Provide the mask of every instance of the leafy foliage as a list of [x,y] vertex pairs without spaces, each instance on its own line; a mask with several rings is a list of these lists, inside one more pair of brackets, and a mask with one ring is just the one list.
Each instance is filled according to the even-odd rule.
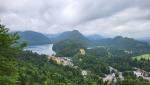
[[14,34],[13,35],[8,32],[10,30],[4,26],[5,25],[0,24],[0,62],[1,60],[0,65],[0,81],[2,84],[3,85],[7,84],[7,85],[11,84],[10,85],[15,83],[18,81],[16,80],[18,75],[17,76],[17,71],[16,67],[17,63],[15,59],[15,55],[17,55],[25,45],[24,43],[16,45],[17,41],[19,38],[19,37],[16,33]]
[[71,57],[77,53],[78,53],[80,48],[85,48],[85,45],[82,43],[78,42],[74,42],[70,40],[64,40],[66,41],[62,41],[54,44],[53,49],[57,54],[57,56],[62,56]]
[[109,73],[109,69],[107,64],[103,62],[98,58],[94,57],[96,56],[88,55],[82,55],[78,54],[73,57],[73,62],[74,64],[82,69],[89,71],[90,71],[94,74],[101,76],[105,76],[103,75]]
[[[8,32],[10,31],[5,26],[0,24],[0,76],[0,85],[150,85],[150,83],[147,81],[141,78],[137,78],[131,73],[126,72],[126,70],[133,70],[132,67],[137,67],[143,69],[147,71],[150,71],[149,66],[150,68],[150,64],[149,61],[145,60],[134,60],[130,57],[113,57],[115,56],[109,57],[105,57],[108,54],[104,51],[102,51],[99,55],[97,51],[95,56],[95,52],[93,51],[89,54],[84,55],[78,54],[79,47],[80,48],[84,48],[84,43],[77,42],[71,41],[73,40],[67,41],[62,41],[64,42],[57,44],[61,46],[55,48],[53,49],[57,50],[59,55],[66,56],[73,56],[73,62],[77,68],[73,67],[58,65],[54,62],[52,61],[48,61],[47,57],[49,56],[45,55],[40,55],[36,53],[33,53],[29,51],[22,51],[23,48],[26,44],[18,42],[19,37],[16,33],[12,34]],[[110,72],[109,71],[108,66],[112,66],[116,68],[121,71],[124,71],[125,80],[122,81],[120,80],[115,83],[113,83],[103,82],[101,77]],[[81,74],[82,70],[87,70],[88,73],[85,77]],[[96,57],[102,55],[104,57]],[[99,51],[105,49],[98,49]],[[62,52],[59,50],[63,50]]]
[[121,36],[118,36],[114,38],[103,39],[100,41],[99,41],[98,45],[108,47],[114,49],[122,50],[127,51],[132,51],[133,54],[137,54],[150,53],[150,45],[146,43],[135,40],[134,39],[125,37],[125,38]]
[[[88,85],[86,84],[94,82],[98,83],[98,77],[95,75],[89,75],[88,77],[84,78],[81,74],[81,73],[80,69],[75,68],[67,66],[58,65],[51,61],[47,61],[47,56],[45,55],[39,55],[35,53],[29,52],[24,52],[19,55],[23,57],[18,57],[18,62],[19,62],[18,66],[19,72],[19,81],[21,85],[31,85],[35,84],[42,85]],[[97,78],[96,79],[96,80],[93,79]]]

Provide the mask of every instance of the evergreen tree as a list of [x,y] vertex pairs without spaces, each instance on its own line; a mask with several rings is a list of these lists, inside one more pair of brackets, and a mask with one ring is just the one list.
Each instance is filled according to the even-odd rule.
[[11,34],[10,32],[9,34],[9,29],[5,27],[5,25],[0,24],[0,85],[12,85],[16,83],[17,83],[17,70],[16,65],[17,63],[15,57],[21,50],[25,45],[26,44],[17,44],[17,40],[19,39],[19,35],[18,37],[17,33]]

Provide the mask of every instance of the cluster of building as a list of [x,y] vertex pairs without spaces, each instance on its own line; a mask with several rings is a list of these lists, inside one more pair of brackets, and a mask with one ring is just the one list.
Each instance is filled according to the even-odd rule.
[[70,58],[66,57],[61,57],[49,56],[48,59],[49,60],[55,61],[57,64],[61,64],[65,66],[68,65],[69,66],[73,66],[72,60]]
[[124,53],[130,54],[134,53],[132,51],[124,50]]
[[150,72],[147,72],[141,69],[135,68],[136,70],[132,72],[138,77],[142,77],[142,78],[150,81]]
[[[108,81],[109,83],[114,82],[118,81],[117,80],[117,78],[121,79],[119,80],[124,80],[124,78],[122,74],[122,72],[120,72],[116,69],[110,66],[109,65],[110,74],[106,75],[105,76],[103,79],[104,82]],[[116,78],[116,74],[118,74],[118,78],[117,76]]]
[[87,54],[86,53],[84,49],[82,47],[80,50],[80,54],[83,55]]
[[[74,64],[72,62],[71,58],[67,57],[57,57],[54,55],[50,55],[52,56],[48,56],[48,60],[50,60],[54,61],[58,64],[63,64],[61,65],[67,66],[65,65],[72,66],[73,68]],[[79,50],[81,55],[85,55],[86,52],[85,51],[82,47],[80,50]]]
[[[111,83],[112,82],[116,82],[118,77],[120,80],[124,80],[124,78],[122,74],[122,72],[120,72],[116,69],[110,66],[109,65],[110,74],[106,75],[105,76],[103,79],[104,83],[105,82],[107,81]],[[49,56],[48,55],[48,60],[52,61],[50,60],[57,62],[55,63],[60,64],[66,66],[70,66],[76,68],[78,68],[78,66],[74,66],[73,62],[72,64],[72,59],[68,57],[57,57],[53,55]],[[135,68],[136,70],[132,72],[138,77],[142,77],[142,78],[150,81],[150,72],[147,72],[141,69]],[[86,76],[88,73],[89,72],[85,70],[81,70],[81,73],[85,78]],[[80,50],[79,50],[81,55],[85,55],[86,54],[85,50],[81,48]],[[127,51],[124,52],[131,53],[133,52],[131,51],[132,52]],[[116,74],[117,72],[118,76],[116,78]]]
[[109,83],[112,82],[116,82],[117,80],[115,76],[115,73],[110,74],[106,75],[105,76],[103,79],[104,82],[108,81]]
[[[121,71],[120,73],[118,70],[111,67],[109,67],[110,71],[110,74],[106,75],[105,76],[103,79],[104,82],[106,82],[106,81],[110,83],[112,82],[116,82],[118,77],[120,80],[124,80],[124,78]],[[136,77],[141,77],[146,80],[150,81],[150,72],[147,72],[141,69],[137,68],[136,67],[134,72],[133,70],[134,75],[136,75]],[[116,74],[117,72],[118,76],[117,78]]]

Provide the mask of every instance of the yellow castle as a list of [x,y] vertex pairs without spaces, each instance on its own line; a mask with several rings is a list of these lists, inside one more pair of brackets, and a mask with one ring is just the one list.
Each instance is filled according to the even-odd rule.
[[80,50],[81,55],[85,55],[86,52],[85,51],[82,47]]

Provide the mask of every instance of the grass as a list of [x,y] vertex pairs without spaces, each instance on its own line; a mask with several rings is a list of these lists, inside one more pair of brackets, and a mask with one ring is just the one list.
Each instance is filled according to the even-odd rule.
[[133,59],[142,60],[140,59],[150,60],[150,54],[144,54],[142,55],[133,57]]

